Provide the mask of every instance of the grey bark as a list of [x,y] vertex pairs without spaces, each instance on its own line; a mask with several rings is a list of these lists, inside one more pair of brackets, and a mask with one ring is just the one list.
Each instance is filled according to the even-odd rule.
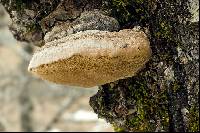
[[[40,0],[36,1],[18,0],[20,1],[12,0],[8,1],[0,0],[6,8],[11,16],[13,22],[10,28],[17,39],[29,42],[39,46],[44,44],[43,40],[44,36],[58,21],[67,22],[74,21],[80,14],[84,10],[91,10],[98,8],[107,11],[120,22],[121,28],[131,28],[138,25],[149,30],[148,35],[151,43],[152,53],[151,60],[147,63],[145,68],[136,76],[104,85],[100,87],[98,93],[90,98],[90,104],[94,111],[100,117],[105,119],[116,127],[116,131],[122,130],[129,131],[199,131],[199,106],[198,102],[199,98],[199,50],[198,7],[198,1],[184,0],[176,0],[172,1],[168,0],[146,1],[141,0],[137,1],[131,0],[118,2],[115,0],[91,1],[83,0],[79,1],[73,0],[68,0],[64,1],[58,0],[52,0],[46,1]],[[65,9],[63,14],[58,13],[62,8]]]

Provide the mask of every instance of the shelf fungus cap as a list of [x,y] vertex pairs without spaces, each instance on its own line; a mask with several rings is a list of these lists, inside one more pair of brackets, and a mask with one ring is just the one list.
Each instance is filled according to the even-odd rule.
[[149,59],[151,55],[151,51],[149,42],[147,37],[145,33],[137,29],[125,29],[118,32],[114,32],[94,30],[90,30],[79,32],[75,34],[72,34],[63,38],[46,43],[43,47],[34,54],[30,62],[28,70],[33,73],[45,80],[51,81],[56,83],[75,86],[87,87],[91,87],[104,84],[128,77],[134,76],[145,64]]

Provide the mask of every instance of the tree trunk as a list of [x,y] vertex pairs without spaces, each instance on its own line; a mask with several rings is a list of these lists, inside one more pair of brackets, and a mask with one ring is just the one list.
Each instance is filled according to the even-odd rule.
[[148,35],[152,51],[152,56],[146,67],[139,72],[136,76],[100,86],[98,93],[90,98],[90,104],[99,117],[105,119],[110,123],[114,125],[116,131],[184,131],[199,131],[199,103],[198,105],[199,81],[198,79],[199,75],[199,41],[198,8],[199,4],[198,0],[127,0],[102,0],[93,1],[83,0],[79,1],[75,0],[50,0],[46,1],[40,0],[35,1],[31,0],[10,0],[10,3],[6,0],[0,0],[9,12],[14,22],[10,27],[17,39],[30,42],[40,46],[43,45],[43,38],[46,32],[54,26],[56,20],[55,19],[58,8],[63,6],[70,10],[68,19],[62,21],[72,21],[78,17],[77,13],[81,12],[84,10],[90,10],[98,8],[105,11],[111,16],[116,18],[120,22],[121,29],[128,28],[132,28],[138,26],[142,27]]
[[191,16],[187,2],[182,0],[177,0],[169,1],[171,0],[145,1],[142,0],[138,1],[134,1],[130,2],[132,7],[126,6],[125,8],[134,16],[130,20],[128,27],[134,26],[136,24],[149,28],[149,35],[152,51],[152,55],[151,59],[146,66],[137,76],[101,86],[97,94],[90,99],[90,104],[99,117],[104,118],[115,126],[116,130],[135,131],[174,131],[178,132],[195,131],[199,131],[199,106],[198,102],[199,82],[198,78],[199,76],[199,65],[198,61],[199,57],[199,43],[198,22],[191,22]]

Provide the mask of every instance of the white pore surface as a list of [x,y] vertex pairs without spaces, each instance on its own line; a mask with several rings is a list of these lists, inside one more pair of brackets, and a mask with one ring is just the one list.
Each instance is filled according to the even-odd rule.
[[[35,53],[31,61],[30,60],[29,68],[27,69],[39,67],[39,65],[51,63],[58,60],[63,59],[69,58],[77,54],[85,56],[92,56],[92,57],[100,55],[109,56],[113,56],[117,54],[117,53],[120,49],[124,45],[126,40],[117,33],[109,32],[105,31],[91,30],[87,30],[89,31],[79,32],[73,35],[68,36],[64,38],[47,43],[45,48],[44,48],[38,52]],[[130,46],[128,46],[133,48],[133,47],[138,45],[136,42],[135,45]],[[134,39],[131,39],[132,43],[133,44]],[[111,37],[108,36],[111,35]]]

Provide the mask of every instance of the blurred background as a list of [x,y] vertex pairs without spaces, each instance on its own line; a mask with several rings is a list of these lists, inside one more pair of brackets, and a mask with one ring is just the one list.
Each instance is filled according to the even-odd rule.
[[112,126],[103,120],[98,118],[89,105],[89,98],[93,95],[98,91],[98,87],[88,88],[82,88],[58,85],[40,79],[36,77],[27,71],[28,65],[34,51],[36,47],[26,43],[15,40],[12,34],[9,30],[8,26],[11,22],[8,14],[7,14],[2,6],[0,6],[0,131],[68,131],[95,131],[99,132],[112,131]]

